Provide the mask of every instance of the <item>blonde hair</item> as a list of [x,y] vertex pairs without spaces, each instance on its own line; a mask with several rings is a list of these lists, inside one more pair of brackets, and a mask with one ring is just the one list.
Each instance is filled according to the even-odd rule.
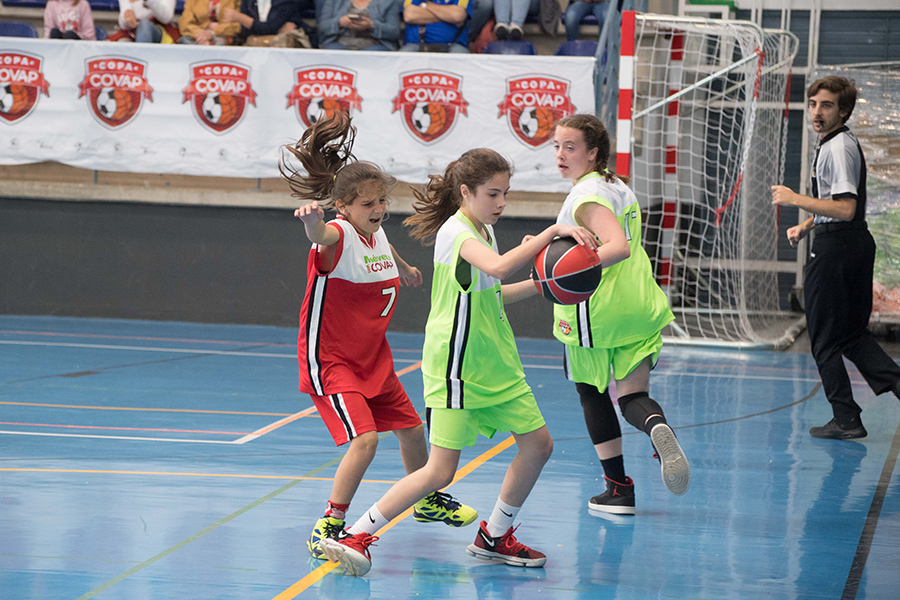
[[465,185],[474,193],[477,187],[484,184],[494,176],[503,173],[512,175],[513,169],[509,161],[497,152],[486,148],[476,148],[468,151],[447,166],[442,175],[430,175],[423,192],[417,189],[412,189],[416,200],[413,206],[416,214],[406,218],[403,224],[412,228],[411,234],[415,239],[424,240],[435,235],[440,228],[459,208],[462,201],[461,186]]
[[560,119],[554,127],[565,127],[581,131],[588,151],[596,147],[598,151],[594,162],[593,169],[604,176],[605,180],[610,183],[618,179],[628,184],[628,177],[619,175],[609,170],[608,165],[610,154],[610,138],[609,133],[602,121],[594,115],[588,114],[574,114]]
[[[320,119],[304,131],[300,139],[293,145],[282,146],[282,155],[278,165],[281,175],[288,183],[292,191],[292,196],[307,201],[316,201],[324,210],[336,210],[338,200],[345,204],[351,204],[359,195],[387,193],[396,185],[396,179],[383,171],[375,164],[357,160],[352,151],[356,130],[349,115],[337,110],[332,117]],[[290,156],[299,161],[306,174],[291,165]]]

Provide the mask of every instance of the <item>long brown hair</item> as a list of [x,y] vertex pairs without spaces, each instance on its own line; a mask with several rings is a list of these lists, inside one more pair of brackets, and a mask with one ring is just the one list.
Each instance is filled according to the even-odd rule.
[[590,114],[574,114],[560,119],[553,127],[565,127],[581,131],[588,151],[596,147],[598,151],[594,163],[594,170],[603,175],[607,182],[613,183],[617,178],[627,184],[629,180],[626,176],[619,175],[607,169],[610,156],[610,138],[608,130],[600,119]]
[[[319,119],[312,126],[305,130],[296,144],[282,146],[282,155],[278,165],[281,175],[288,183],[292,191],[292,196],[307,201],[316,201],[324,210],[335,210],[337,200],[350,205],[360,194],[374,191],[388,193],[396,183],[396,179],[383,171],[375,164],[357,160],[352,151],[356,130],[349,115],[337,110],[332,117]],[[290,157],[285,151],[302,164],[305,174],[291,165]]]
[[459,209],[462,199],[461,186],[465,185],[474,193],[477,187],[484,184],[494,176],[503,173],[512,175],[513,169],[509,161],[497,152],[486,148],[476,148],[468,151],[447,166],[442,175],[430,175],[423,192],[414,188],[413,192],[416,199],[413,206],[415,214],[404,219],[404,225],[412,227],[411,236],[419,240],[425,240],[434,236],[443,224]]

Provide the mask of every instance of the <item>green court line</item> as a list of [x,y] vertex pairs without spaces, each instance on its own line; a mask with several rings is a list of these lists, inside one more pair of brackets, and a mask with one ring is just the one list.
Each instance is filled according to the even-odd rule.
[[[75,600],[87,600],[94,597],[109,588],[136,573],[150,566],[210,532],[254,508],[286,491],[302,481],[298,479],[289,483],[214,523],[202,530],[169,548],[129,569],[98,587],[79,597]],[[340,456],[326,463],[304,475],[304,477],[310,477],[339,462],[344,456]]]

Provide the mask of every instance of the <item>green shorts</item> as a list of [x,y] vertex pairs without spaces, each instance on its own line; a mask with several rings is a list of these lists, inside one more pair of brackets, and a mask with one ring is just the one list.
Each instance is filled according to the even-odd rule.
[[498,405],[474,409],[458,409],[436,408],[430,409],[430,441],[432,445],[453,450],[460,450],[466,447],[475,445],[479,433],[491,439],[497,431],[521,434],[529,433],[544,426],[545,422],[533,394],[529,393]]
[[564,366],[566,376],[570,381],[595,385],[601,393],[609,387],[611,370],[616,380],[621,380],[630,373],[648,356],[652,357],[651,368],[655,366],[661,352],[663,344],[662,336],[658,333],[650,338],[624,346],[612,348],[586,348],[575,345],[565,345]]

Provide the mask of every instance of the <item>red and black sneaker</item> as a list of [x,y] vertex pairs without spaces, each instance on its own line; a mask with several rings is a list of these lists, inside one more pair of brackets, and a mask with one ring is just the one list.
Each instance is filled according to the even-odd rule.
[[635,515],[635,503],[634,484],[632,479],[626,476],[623,484],[604,476],[608,490],[597,496],[592,497],[589,502],[589,509],[613,514],[626,515]]
[[347,573],[356,576],[363,576],[371,569],[371,558],[368,547],[379,538],[363,532],[353,535],[344,530],[334,538],[323,538],[320,542],[320,547],[329,561],[342,564]]
[[524,567],[542,567],[546,562],[546,555],[534,550],[517,541],[513,533],[518,528],[510,528],[504,535],[497,537],[492,537],[487,530],[487,525],[486,521],[481,521],[480,526],[475,542],[467,546],[467,553],[477,558],[493,562],[504,563],[508,565]]

